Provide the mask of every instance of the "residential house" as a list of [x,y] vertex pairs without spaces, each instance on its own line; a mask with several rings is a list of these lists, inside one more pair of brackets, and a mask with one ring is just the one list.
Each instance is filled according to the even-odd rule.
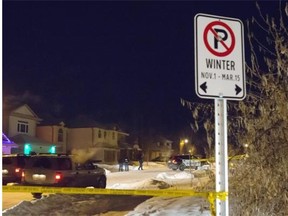
[[55,152],[60,153],[66,153],[67,151],[67,133],[68,129],[63,121],[57,121],[53,120],[53,122],[50,121],[45,123],[45,122],[37,126],[36,131],[36,136],[41,139],[51,143],[54,143],[56,148],[55,151]]
[[70,152],[79,156],[79,160],[91,159],[100,160],[106,163],[113,163],[117,162],[120,156],[120,146],[122,146],[125,141],[125,137],[130,134],[123,132],[113,125],[106,125],[100,124],[91,119],[86,118],[84,117],[69,125],[67,136],[67,152]]
[[148,160],[154,159],[158,157],[161,157],[167,159],[171,156],[173,152],[172,145],[173,142],[170,140],[166,138],[162,137],[157,137],[153,139],[153,140],[148,146],[146,150],[146,151],[148,154]]
[[16,108],[9,109],[9,111],[5,110],[4,116],[3,127],[4,131],[9,135],[14,143],[18,145],[18,148],[12,148],[9,153],[22,153],[29,154],[33,152],[38,153],[71,153],[77,156],[77,160],[81,162],[88,159],[100,160],[106,163],[113,163],[117,162],[120,156],[121,150],[130,150],[129,145],[125,142],[125,138],[130,135],[122,131],[114,125],[106,125],[100,124],[89,118],[81,116],[66,126],[64,122],[59,120],[41,120],[28,105],[25,104]]
[[15,107],[6,105],[3,111],[3,132],[8,135],[13,142],[18,145],[18,148],[12,148],[10,153],[21,153],[30,154],[31,152],[40,153],[46,153],[51,152],[56,145],[53,143],[40,139],[36,137],[36,129],[38,124],[42,121],[27,104]]

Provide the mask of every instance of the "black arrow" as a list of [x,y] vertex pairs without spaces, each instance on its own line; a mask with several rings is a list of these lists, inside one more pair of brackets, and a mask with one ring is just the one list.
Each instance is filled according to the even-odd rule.
[[242,90],[239,86],[235,84],[235,88],[236,94],[237,96]]
[[206,91],[207,87],[206,83],[208,82],[204,82],[204,83],[200,85],[200,87],[206,94],[207,92]]

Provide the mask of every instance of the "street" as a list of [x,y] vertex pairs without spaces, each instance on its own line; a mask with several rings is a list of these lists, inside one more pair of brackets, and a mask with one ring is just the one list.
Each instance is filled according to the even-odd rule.
[[[107,171],[107,188],[112,189],[136,189],[134,190],[143,189],[160,189],[167,188],[172,186],[178,189],[189,188],[192,181],[193,181],[193,185],[204,184],[206,180],[202,178],[201,179],[195,178],[191,178],[189,168],[184,171],[174,171],[169,169],[165,166],[152,163],[148,164],[144,164],[144,170],[139,170],[135,166],[133,167],[131,166],[129,171],[119,172],[111,172],[108,170],[117,170],[114,165],[112,168],[107,165],[103,165]],[[3,192],[2,197],[2,211],[17,205],[23,201],[30,201],[34,199],[30,193]],[[137,196],[131,199],[135,201],[134,205],[131,201],[125,204],[126,210],[131,211],[138,205],[140,201],[148,198],[149,197],[143,198]],[[114,203],[120,197],[116,195],[111,195]],[[110,197],[108,194],[104,197]],[[51,197],[50,201],[54,199]],[[101,199],[103,201],[103,195]]]
[[16,205],[22,201],[25,200],[25,201],[29,201],[33,200],[31,193],[23,193],[7,192],[3,192],[2,195],[2,210],[4,210],[12,207]]

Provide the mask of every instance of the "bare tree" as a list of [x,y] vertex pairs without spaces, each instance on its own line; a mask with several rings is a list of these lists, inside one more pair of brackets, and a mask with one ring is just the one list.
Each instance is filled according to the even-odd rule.
[[[288,3],[283,6],[280,1],[279,6],[279,17],[264,16],[261,11],[260,6],[256,4],[260,15],[259,19],[252,18],[252,21],[247,22],[248,30],[248,36],[251,49],[251,66],[247,65],[248,85],[249,93],[244,101],[233,107],[239,114],[238,122],[239,128],[244,128],[237,136],[240,143],[246,143],[249,147],[249,157],[241,168],[240,166],[231,182],[231,197],[234,202],[233,209],[234,215],[285,215],[288,211],[288,163],[287,159],[288,145],[288,35]],[[258,57],[263,55],[263,59]]]

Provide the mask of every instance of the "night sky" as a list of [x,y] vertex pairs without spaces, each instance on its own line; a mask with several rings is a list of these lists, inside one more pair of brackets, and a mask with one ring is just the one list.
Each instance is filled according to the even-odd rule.
[[[193,27],[194,17],[197,13],[203,13],[238,18],[245,24],[247,19],[258,13],[254,1],[185,1],[181,2],[165,1],[149,2],[135,1],[89,1],[85,2],[75,1],[32,1],[28,2],[18,1],[3,1],[3,97],[14,95],[20,97],[25,93],[26,97],[36,98],[39,106],[66,119],[71,119],[80,114],[89,115],[102,122],[117,122],[128,125],[127,129],[132,130],[142,128],[150,128],[166,135],[178,133],[188,128],[191,117],[189,110],[181,106],[180,97],[191,101],[201,101],[195,94],[194,79],[194,31]],[[271,1],[261,4],[269,7],[277,5]]]

